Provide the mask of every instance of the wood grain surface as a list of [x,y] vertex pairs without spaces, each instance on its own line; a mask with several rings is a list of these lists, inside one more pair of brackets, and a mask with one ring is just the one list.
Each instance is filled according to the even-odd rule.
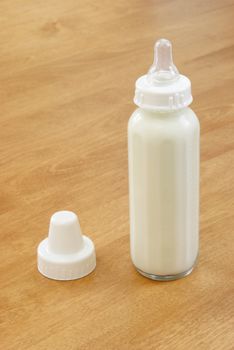
[[[233,84],[234,58],[234,13],[233,0],[159,0],[98,1],[56,0],[1,0],[0,5],[0,162],[1,166],[0,187],[0,253],[1,260],[0,269],[0,349],[5,350],[59,349],[66,350],[123,350],[127,349],[184,350],[234,349],[233,220],[234,129]],[[181,72],[192,79],[194,102],[192,106],[201,121],[201,213],[200,218],[201,236],[199,265],[189,277],[173,282],[158,283],[144,278],[135,271],[129,258],[129,231],[127,153],[127,122],[135,107],[132,103],[135,79],[145,73],[151,64],[154,42],[162,36],[173,41],[175,61]],[[82,280],[62,282],[46,279],[38,273],[36,263],[36,247],[47,234],[49,219],[53,212],[62,209],[72,210],[78,213],[83,231],[92,238],[96,245],[97,265],[95,272]]]

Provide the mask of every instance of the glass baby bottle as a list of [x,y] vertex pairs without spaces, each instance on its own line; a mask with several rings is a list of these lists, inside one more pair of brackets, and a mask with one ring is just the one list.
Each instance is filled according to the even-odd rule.
[[155,280],[172,280],[186,276],[192,271],[198,257],[199,243],[199,137],[200,133],[199,122],[194,112],[188,107],[192,101],[190,80],[179,73],[172,60],[172,47],[170,41],[161,38],[155,45],[154,62],[147,74],[137,79],[134,102],[138,107],[132,115],[129,121],[128,128],[129,180],[130,202],[130,247],[133,264],[142,275]]

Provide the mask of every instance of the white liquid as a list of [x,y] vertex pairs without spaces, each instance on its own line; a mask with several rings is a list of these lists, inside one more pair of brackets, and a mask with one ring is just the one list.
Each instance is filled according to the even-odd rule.
[[191,109],[185,108],[175,112],[166,113],[148,112],[138,108],[130,118],[128,130],[129,154],[130,216],[130,230],[131,258],[136,268],[148,274],[159,275],[163,276],[180,274],[192,268],[197,258],[199,246],[199,125],[197,117]]

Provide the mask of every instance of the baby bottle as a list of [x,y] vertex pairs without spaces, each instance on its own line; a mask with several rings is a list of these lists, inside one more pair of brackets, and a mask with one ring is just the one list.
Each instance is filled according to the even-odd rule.
[[132,115],[129,121],[128,128],[129,180],[130,202],[130,247],[132,261],[138,272],[146,277],[156,280],[172,280],[186,276],[192,271],[198,257],[199,243],[199,137],[200,133],[199,122],[194,112],[188,107],[192,101],[190,80],[179,73],[172,59],[172,46],[169,40],[161,39],[155,43],[154,60],[153,64],[146,75],[140,77],[136,82],[134,102],[138,107]]

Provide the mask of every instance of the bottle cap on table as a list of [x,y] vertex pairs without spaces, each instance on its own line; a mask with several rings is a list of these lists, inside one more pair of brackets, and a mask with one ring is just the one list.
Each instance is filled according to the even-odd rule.
[[95,247],[91,239],[84,235],[82,233],[77,215],[70,211],[58,211],[51,216],[48,237],[39,244],[37,252],[38,262],[38,269],[40,273],[49,278],[57,280],[71,280],[81,278],[89,274],[95,269],[96,263]]
[[166,39],[161,39],[156,42],[154,50],[154,61],[147,74],[139,78],[136,82],[136,88],[135,92],[134,103],[141,108],[155,111],[168,112],[177,110],[186,107],[192,103],[191,84],[190,80],[185,76],[180,74],[173,62],[172,53],[172,45],[170,41]]

